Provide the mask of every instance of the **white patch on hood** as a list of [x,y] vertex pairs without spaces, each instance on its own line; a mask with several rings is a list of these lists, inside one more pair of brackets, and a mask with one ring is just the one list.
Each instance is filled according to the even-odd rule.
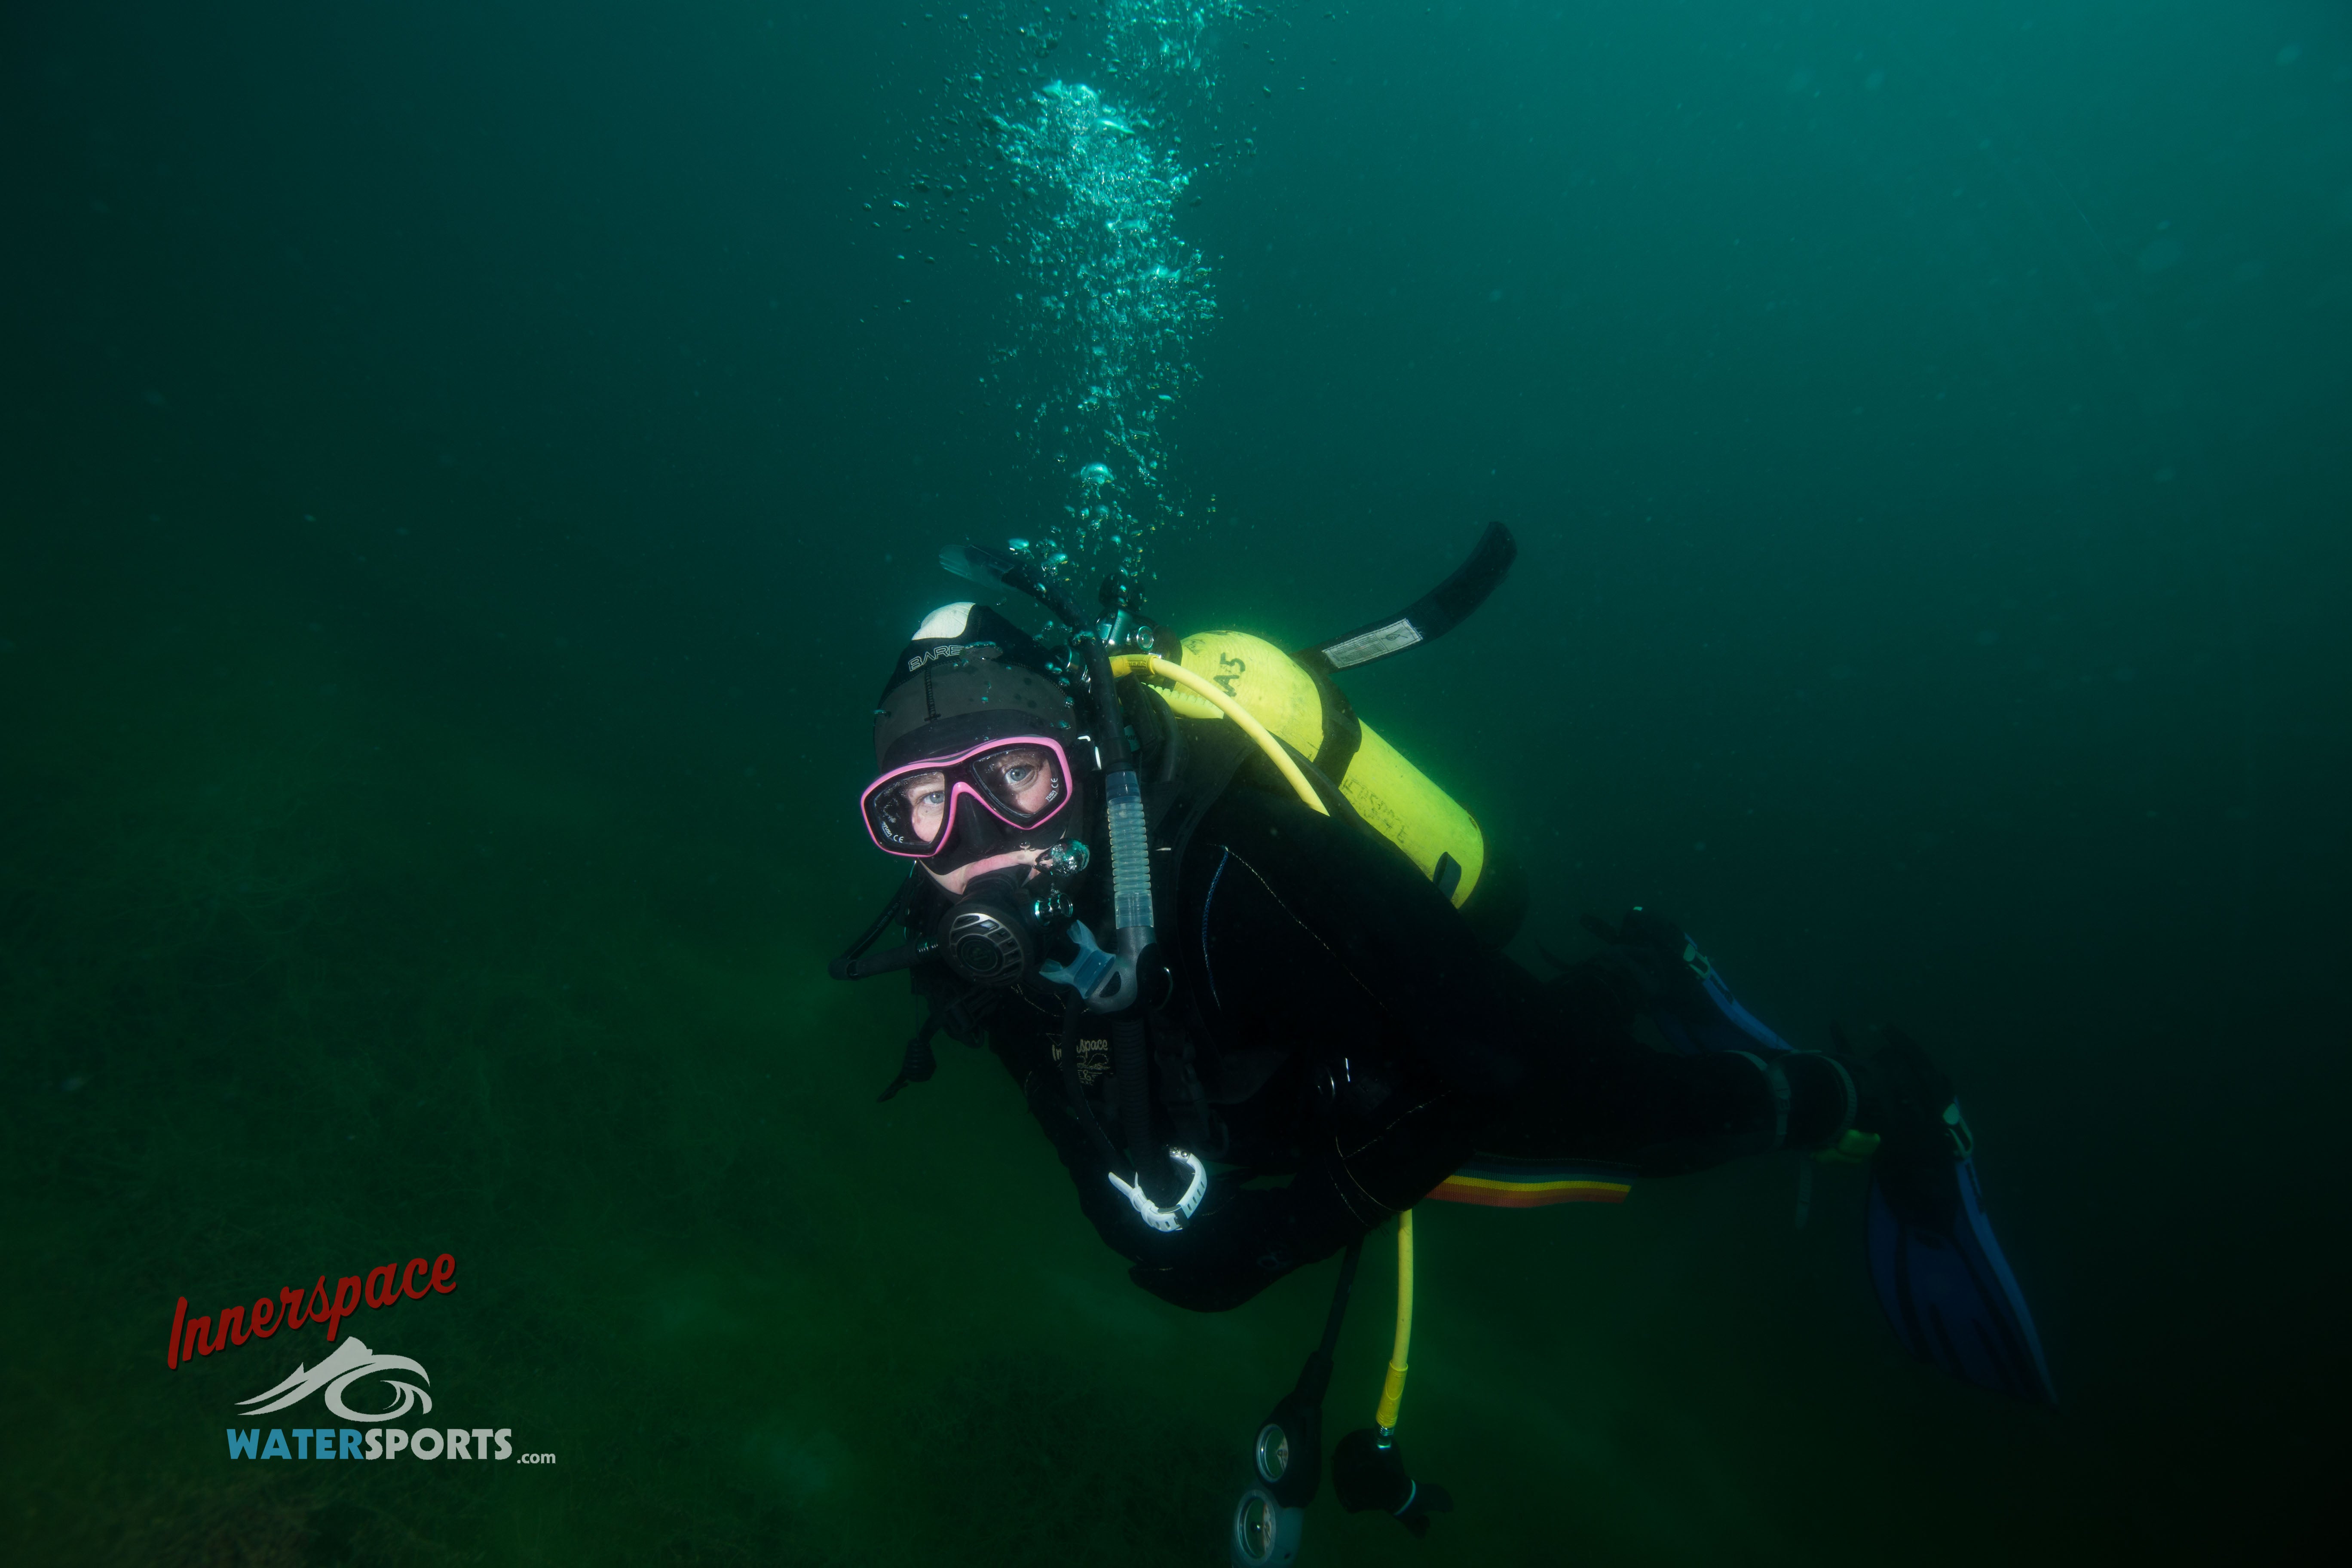
[[961,637],[964,635],[971,611],[975,607],[976,601],[964,601],[943,605],[931,611],[913,633],[913,640]]

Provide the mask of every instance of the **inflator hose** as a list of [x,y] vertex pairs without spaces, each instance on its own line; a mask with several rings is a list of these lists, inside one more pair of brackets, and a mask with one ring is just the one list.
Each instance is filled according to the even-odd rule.
[[1409,1207],[1398,1215],[1398,1303],[1393,1344],[1375,1422],[1384,1438],[1396,1425],[1407,1373],[1412,1320],[1414,1272],[1412,1212]]
[[1155,655],[1127,655],[1109,660],[1114,676],[1142,672],[1183,688],[1213,704],[1241,729],[1255,742],[1291,786],[1302,803],[1321,816],[1330,814],[1285,747],[1240,702],[1201,675]]

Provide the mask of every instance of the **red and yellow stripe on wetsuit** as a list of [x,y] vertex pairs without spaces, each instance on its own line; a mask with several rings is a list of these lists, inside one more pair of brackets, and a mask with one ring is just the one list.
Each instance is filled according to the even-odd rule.
[[1527,1208],[1569,1203],[1622,1203],[1633,1184],[1632,1173],[1622,1168],[1588,1163],[1527,1161],[1479,1154],[1472,1159],[1427,1194],[1430,1200],[1507,1208]]

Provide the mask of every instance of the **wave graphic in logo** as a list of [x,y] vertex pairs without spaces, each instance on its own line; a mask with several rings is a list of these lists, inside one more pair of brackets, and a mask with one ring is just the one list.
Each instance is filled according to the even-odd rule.
[[271,1389],[237,1403],[249,1415],[268,1414],[286,1408],[324,1388],[327,1408],[345,1419],[364,1424],[403,1418],[414,1410],[428,1415],[434,1410],[431,1396],[424,1388],[386,1377],[399,1402],[391,1409],[373,1413],[355,1411],[343,1403],[343,1393],[363,1378],[395,1372],[411,1372],[429,1383],[429,1374],[420,1363],[406,1357],[372,1352],[361,1339],[350,1338],[315,1369],[299,1366],[288,1378]]

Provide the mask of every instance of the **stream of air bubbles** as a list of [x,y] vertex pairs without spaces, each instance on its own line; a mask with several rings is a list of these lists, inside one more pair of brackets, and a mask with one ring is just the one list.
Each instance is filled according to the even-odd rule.
[[967,221],[1003,224],[993,255],[1015,275],[1009,331],[999,344],[989,385],[1015,412],[1026,461],[1050,477],[1059,499],[1055,511],[1034,521],[1030,547],[1087,582],[1115,567],[1139,580],[1149,576],[1148,545],[1155,536],[1187,521],[1192,503],[1171,458],[1170,421],[1199,378],[1194,345],[1217,315],[1214,273],[1196,244],[1177,230],[1180,210],[1202,164],[1241,153],[1247,138],[1217,139],[1223,117],[1213,58],[1218,34],[1266,16],[1265,6],[1227,1],[1105,0],[1081,17],[1076,8],[1006,5],[982,17],[958,14],[973,30],[978,67],[957,88],[936,153],[959,161],[957,169],[914,182],[914,190]]

